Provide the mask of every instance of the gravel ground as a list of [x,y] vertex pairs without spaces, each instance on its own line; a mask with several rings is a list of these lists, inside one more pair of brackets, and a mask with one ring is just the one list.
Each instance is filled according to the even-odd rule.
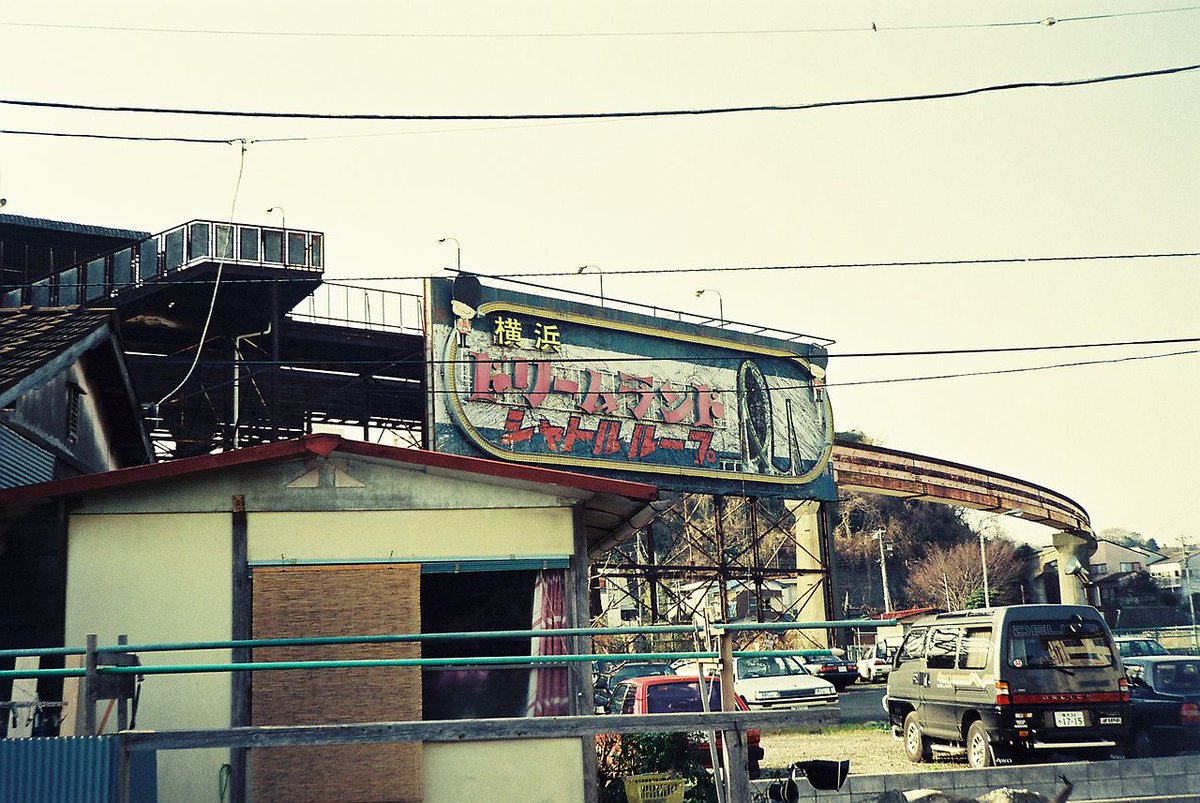
[[765,753],[763,763],[764,775],[770,775],[772,770],[784,770],[793,762],[809,759],[851,759],[850,773],[854,775],[873,774],[889,774],[946,769],[963,769],[966,762],[952,760],[916,765],[908,761],[899,741],[895,740],[883,723],[869,723],[861,725],[840,726],[819,731],[764,731],[760,741]]

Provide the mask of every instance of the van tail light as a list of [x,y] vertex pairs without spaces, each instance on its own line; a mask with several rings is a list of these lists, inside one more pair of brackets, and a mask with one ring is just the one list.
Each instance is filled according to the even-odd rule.
[[1180,711],[1180,720],[1181,724],[1200,725],[1200,706],[1192,702],[1182,704]]
[[1120,702],[1130,702],[1129,682],[1126,677],[1121,677],[1118,682],[1120,697]]
[[1009,692],[1009,683],[1002,681],[995,681],[996,705],[1010,705],[1012,701]]

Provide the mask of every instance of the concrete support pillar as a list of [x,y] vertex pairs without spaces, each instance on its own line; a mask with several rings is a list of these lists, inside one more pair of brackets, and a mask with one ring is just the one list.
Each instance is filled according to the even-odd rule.
[[[816,501],[796,501],[786,503],[795,518],[793,533],[796,549],[797,579],[795,600],[784,600],[793,605],[792,610],[797,621],[827,621],[832,617],[828,604],[830,575],[827,570],[828,550],[823,546],[822,537],[825,530],[821,525],[821,503]],[[820,630],[804,630],[805,640],[811,639],[819,649],[830,647],[828,632]]]
[[1088,597],[1087,588],[1084,584],[1085,573],[1091,557],[1095,552],[1097,544],[1095,536],[1091,533],[1083,531],[1054,532],[1052,543],[1056,550],[1061,602],[1065,604],[1092,604]]

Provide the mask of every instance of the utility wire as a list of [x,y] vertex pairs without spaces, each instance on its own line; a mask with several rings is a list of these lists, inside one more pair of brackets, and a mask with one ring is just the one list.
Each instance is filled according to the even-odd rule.
[[[156,402],[154,406],[155,415],[160,406],[168,399],[182,388],[192,376],[199,362],[214,313],[225,264],[222,260],[218,264],[209,305],[196,349],[194,358],[187,372],[177,385]],[[231,203],[230,216],[230,226],[235,217],[236,207],[245,165],[248,144],[243,140],[240,147],[239,166]]]
[[1200,70],[1200,63],[1153,70],[1109,75],[1090,78],[1053,81],[1025,81],[932,93],[823,101],[809,103],[630,111],[496,114],[469,113],[455,114],[402,114],[287,112],[154,107],[150,106],[124,106],[10,99],[0,99],[0,105],[80,111],[245,118],[366,121],[487,121],[536,120],[579,120],[707,116],[759,112],[801,111],[825,108],[948,99],[993,92],[1035,88],[1064,88],[1178,74]]
[[[1149,355],[1142,355],[1058,363],[1046,365],[964,372],[958,372],[906,377],[894,377],[879,379],[824,383],[823,388],[843,388],[873,385],[884,385],[1037,372],[1043,371],[1151,360],[1200,354],[1200,348]],[[444,395],[461,394],[462,390],[423,387],[420,382],[413,382],[411,388],[401,388],[389,386],[385,392],[389,395],[422,394]],[[178,402],[209,392],[212,388],[232,384],[232,380],[227,380],[191,393],[176,398]],[[634,395],[649,392],[649,387],[625,390],[611,389],[603,392],[613,395]],[[344,376],[350,386],[365,381],[370,381],[371,377],[346,372]],[[771,390],[807,390],[812,386],[806,383],[795,385],[771,385]],[[736,388],[709,388],[712,393],[737,393]],[[516,396],[523,395],[526,389],[514,388],[506,392]]]
[[20,136],[35,136],[61,138],[73,138],[141,142],[162,142],[188,144],[215,144],[228,145],[237,143],[239,139],[219,139],[173,136],[118,135],[81,132],[30,130],[0,129],[0,134]]
[[960,378],[1000,375],[1107,364],[1114,364],[1200,354],[1199,350],[1184,350],[1160,354],[1131,356],[1114,358],[1053,364],[1049,365],[932,375],[871,380],[862,380],[834,383],[826,383],[825,387],[848,387],[868,385],[904,383]]
[[[831,351],[826,356],[831,359],[864,358],[891,358],[1029,353],[1062,350],[1099,349],[1200,343],[1200,337],[1162,339],[976,348],[952,348],[925,350],[855,352],[840,353]],[[285,366],[386,366],[390,367],[464,365],[474,364],[476,360],[469,358],[453,359],[428,359],[418,356],[410,357],[366,359],[338,359],[240,360],[243,365],[264,367]],[[721,363],[744,357],[717,356],[690,354],[677,354],[669,357],[635,356],[605,356],[603,361],[611,363],[693,362],[698,363]],[[568,365],[577,363],[594,364],[597,357],[565,357],[546,355],[531,357],[492,355],[486,362],[499,365],[531,362]],[[206,365],[221,365],[227,362],[223,360],[206,361]]]
[[305,37],[367,39],[511,39],[534,38],[623,38],[709,36],[780,35],[826,33],[854,33],[919,30],[974,29],[978,28],[1051,26],[1066,23],[1174,13],[1200,10],[1200,6],[1179,7],[1089,15],[980,23],[952,23],[925,25],[890,25],[873,22],[868,25],[810,28],[681,30],[582,32],[560,31],[530,32],[450,33],[302,31],[233,30],[137,26],[91,25],[60,23],[0,22],[0,26],[30,28],[115,32],[291,38]]
[[[849,269],[942,267],[1018,265],[1099,261],[1164,260],[1200,257],[1200,251],[1108,253],[1079,255],[1058,255],[930,260],[819,263],[763,265],[683,266],[649,268],[606,269],[604,276],[627,276],[817,270]],[[347,282],[408,282],[447,277],[440,272],[434,274],[388,275],[383,276],[319,277],[321,284],[355,290],[390,292],[382,288],[350,285]],[[477,271],[463,271],[481,279],[504,280],[545,289],[542,285],[518,281],[522,278],[579,277],[578,268],[568,270],[539,272],[485,273]],[[225,282],[231,284],[294,283],[311,283],[317,279],[313,274],[304,276],[260,278],[250,277],[228,277]],[[105,283],[79,282],[81,287],[108,287]],[[596,296],[562,288],[554,288],[562,292],[591,297]]]

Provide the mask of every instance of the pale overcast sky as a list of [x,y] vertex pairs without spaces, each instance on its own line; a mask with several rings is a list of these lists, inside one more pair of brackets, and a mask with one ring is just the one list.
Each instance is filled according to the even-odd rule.
[[[446,235],[461,241],[463,267],[485,274],[552,273],[599,265],[609,296],[715,315],[716,297],[693,295],[701,287],[720,291],[726,317],[835,339],[832,353],[1047,345],[1199,337],[1200,263],[1197,257],[970,266],[671,273],[682,268],[1195,252],[1200,204],[1200,72],[1085,86],[1023,89],[951,99],[794,111],[587,122],[328,122],[158,116],[0,106],[0,129],[297,141],[251,143],[239,184],[239,147],[0,136],[0,190],[8,213],[159,231],[193,218],[279,222],[266,208],[282,205],[289,225],[327,232],[327,279],[431,275],[455,260]],[[1012,83],[1073,80],[1200,64],[1200,5],[1143,2],[531,3],[36,3],[11,0],[0,11],[3,99],[207,109],[439,115],[634,111],[770,105],[933,93]],[[1089,510],[1095,528],[1124,527],[1164,541],[1200,537],[1200,355],[975,377],[868,385],[847,383],[1195,351],[1195,344],[975,356],[832,360],[828,376],[838,429],[859,429],[885,444],[1010,474],[1066,493]],[[589,275],[546,278],[547,285],[596,293],[598,280]],[[392,281],[381,286],[417,292],[417,285]],[[621,277],[648,267],[664,273]]]

